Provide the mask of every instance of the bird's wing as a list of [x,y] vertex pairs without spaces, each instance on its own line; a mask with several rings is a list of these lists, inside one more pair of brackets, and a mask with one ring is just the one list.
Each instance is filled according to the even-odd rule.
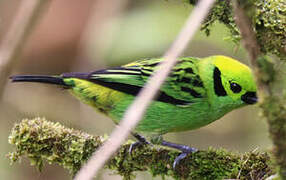
[[[199,74],[196,64],[197,59],[193,58],[181,58],[174,68],[164,84],[161,88],[157,99],[156,100],[174,104],[177,105],[188,105],[200,101],[206,97],[206,92]],[[101,85],[123,92],[134,95],[136,95],[144,85],[152,74],[158,67],[156,66],[163,60],[159,58],[150,60],[139,61],[132,63],[119,67],[106,69],[93,72],[89,74],[88,79],[89,80]]]

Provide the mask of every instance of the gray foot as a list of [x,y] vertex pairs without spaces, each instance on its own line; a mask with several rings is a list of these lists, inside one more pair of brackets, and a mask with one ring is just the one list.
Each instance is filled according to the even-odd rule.
[[137,147],[148,144],[148,145],[151,144],[151,143],[147,141],[145,137],[140,135],[136,133],[132,133],[132,134],[138,141],[130,145],[129,150],[129,154],[131,154],[133,150]]
[[181,160],[185,158],[188,154],[193,153],[199,150],[197,150],[197,149],[189,147],[189,146],[178,144],[173,143],[169,142],[163,140],[161,144],[163,146],[165,146],[177,149],[181,151],[182,152],[179,156],[178,155],[174,161],[173,166],[173,168],[174,170]]

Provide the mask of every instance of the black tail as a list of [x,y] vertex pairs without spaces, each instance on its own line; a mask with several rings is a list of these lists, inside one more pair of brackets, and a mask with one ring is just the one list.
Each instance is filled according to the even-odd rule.
[[60,76],[53,76],[37,75],[15,75],[10,77],[10,78],[12,81],[13,82],[36,82],[43,83],[54,84],[64,86],[69,86],[62,80],[64,79]]

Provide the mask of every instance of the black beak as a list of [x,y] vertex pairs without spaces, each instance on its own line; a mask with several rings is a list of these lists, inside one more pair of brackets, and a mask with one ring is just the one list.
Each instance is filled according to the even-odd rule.
[[253,104],[257,103],[258,99],[256,95],[256,92],[246,92],[245,94],[241,96],[241,100],[248,104]]

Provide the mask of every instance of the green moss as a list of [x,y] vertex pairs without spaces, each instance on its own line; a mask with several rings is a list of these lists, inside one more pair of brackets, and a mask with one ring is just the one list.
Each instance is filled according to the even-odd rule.
[[68,170],[73,175],[78,171],[82,164],[87,161],[91,154],[102,142],[99,137],[94,137],[85,133],[72,129],[66,128],[58,123],[55,123],[47,121],[43,118],[36,118],[31,120],[25,119],[20,123],[15,125],[9,137],[9,143],[14,144],[16,148],[15,152],[9,154],[11,161],[14,162],[18,160],[22,155],[26,155],[30,159],[31,165],[35,165],[39,169],[41,170],[43,165],[43,161],[53,164],[52,163],[58,164]]
[[[109,162],[105,167],[112,170],[126,179],[134,179],[137,171],[147,171],[153,176],[172,177],[175,179],[217,179],[230,178],[251,179],[251,177],[264,178],[269,176],[274,173],[269,167],[270,159],[267,153],[252,152],[241,155],[234,153],[228,152],[222,149],[216,150],[211,148],[205,151],[200,151],[192,154],[182,160],[175,170],[172,167],[174,159],[179,155],[178,151],[168,149],[157,146],[149,146],[147,145],[136,148],[130,155],[128,151],[131,142],[126,143],[128,144],[123,145],[115,156]],[[21,156],[25,156],[29,158],[32,165],[42,169],[45,162],[57,164],[68,170],[72,176],[78,171],[81,166],[103,142],[103,138],[99,136],[92,136],[82,132],[64,127],[58,123],[49,122],[42,118],[37,118],[30,120],[25,119],[20,123],[15,125],[9,138],[9,142],[16,146],[15,151],[8,155],[13,163],[18,160]]]
[[286,179],[286,141],[285,143],[286,135],[286,108],[285,103],[286,105],[286,98],[282,95],[286,93],[286,89],[285,72],[286,74],[285,64],[281,63],[278,61],[274,61],[264,57],[258,57],[258,65],[261,72],[259,77],[263,84],[268,90],[268,95],[267,93],[261,94],[261,100],[260,106],[262,110],[263,116],[267,118],[267,120],[269,127],[269,133],[274,145],[273,152],[276,158],[276,164],[279,165],[279,171],[282,178]]
[[268,118],[267,119],[269,126],[269,130],[271,138],[272,139],[275,146],[274,150],[273,151],[276,158],[276,162],[279,166],[279,169],[280,175],[286,178],[286,145],[285,141],[286,135],[286,127],[285,122],[286,112],[285,99],[283,99],[279,96],[275,95],[271,95],[273,96],[266,97],[263,104],[261,104],[261,106],[263,110],[263,115]]
[[272,59],[266,56],[262,56],[257,59],[257,60],[259,68],[261,71],[262,72],[261,75],[260,79],[262,80],[264,84],[268,84],[274,81],[275,80],[276,72],[274,66],[275,63],[274,63]]
[[[253,27],[256,32],[256,37],[263,53],[268,54],[273,54],[277,55],[281,59],[286,60],[286,5],[285,0],[267,0],[269,1],[253,0],[249,1],[241,0],[240,3],[242,3],[247,10],[248,16],[252,18]],[[238,44],[241,38],[241,37],[238,29],[234,21],[233,16],[234,18],[231,2],[233,1],[225,0],[227,1],[217,0],[215,5],[212,9],[202,26],[202,31],[203,29],[208,36],[210,33],[211,25],[216,21],[223,23],[230,30],[231,36],[229,39]],[[188,1],[184,0],[184,2],[187,2],[194,5],[197,1]]]

